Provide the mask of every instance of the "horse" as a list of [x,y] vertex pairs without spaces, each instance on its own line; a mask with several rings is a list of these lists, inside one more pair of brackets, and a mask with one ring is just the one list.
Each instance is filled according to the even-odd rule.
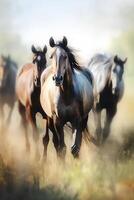
[[[94,78],[96,95],[97,100],[94,106],[94,113],[96,125],[96,129],[95,131],[97,139],[97,143],[100,144],[104,143],[108,137],[110,133],[111,125],[113,119],[117,111],[117,106],[119,102],[122,98],[124,93],[124,79],[123,81],[124,65],[128,59],[126,57],[125,60],[121,60],[121,58],[116,55],[114,56],[103,54],[95,54],[91,59],[88,65],[88,69],[90,70]],[[101,120],[101,113],[104,108],[106,111],[106,117],[104,125],[104,129],[102,131]]]
[[28,63],[22,66],[17,75],[16,82],[16,93],[18,101],[18,106],[21,117],[22,124],[25,130],[26,150],[28,152],[30,152],[30,145],[28,135],[28,123],[29,121],[32,126],[33,132],[33,138],[36,145],[36,154],[37,158],[39,156],[38,145],[39,135],[37,129],[36,119],[36,115],[38,112],[43,116],[41,117],[46,118],[46,115],[43,110],[40,103],[40,89],[41,91],[40,84],[40,77],[43,71],[46,67],[46,58],[47,46],[45,45],[42,51],[39,47],[39,49],[36,49],[32,44],[31,50],[34,55],[33,59],[33,63]]
[[0,58],[0,107],[1,123],[2,127],[4,123],[4,105],[8,104],[7,105],[11,108],[10,109],[7,119],[7,123],[5,124],[9,124],[11,119],[12,112],[14,107],[15,99],[16,101],[15,88],[15,83],[17,71],[17,66],[16,62],[13,61],[10,57],[11,56],[5,56],[1,55]]
[[66,145],[64,139],[64,126],[67,122],[71,123],[73,130],[75,130],[76,135],[74,143],[71,148],[71,152],[74,158],[78,158],[82,140],[82,133],[87,126],[88,114],[92,108],[94,99],[93,94],[93,89],[92,78],[91,74],[89,70],[85,68],[80,66],[76,60],[76,58],[72,49],[68,47],[67,42],[68,44],[67,38],[63,36],[63,40],[56,43],[52,37],[51,37],[49,41],[50,46],[55,49],[54,50],[51,56],[52,64],[48,68],[43,71],[41,78],[41,92],[40,99],[42,107],[44,111],[47,115],[53,122],[54,128],[56,133],[59,140],[59,156],[64,159],[66,152]]

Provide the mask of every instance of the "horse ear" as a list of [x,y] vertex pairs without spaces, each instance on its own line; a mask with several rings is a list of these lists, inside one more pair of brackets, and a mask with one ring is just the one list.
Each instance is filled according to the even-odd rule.
[[116,54],[114,57],[114,62],[117,63],[118,61],[118,56]]
[[52,37],[49,39],[49,43],[52,48],[53,46],[54,48],[55,44],[53,37]]
[[68,42],[67,43],[67,39],[64,35],[62,42],[65,47],[66,47]]
[[47,46],[45,45],[43,49],[43,53],[46,54],[47,50]]
[[34,45],[32,45],[31,50],[35,55],[37,52],[36,47],[35,49]]
[[124,65],[127,61],[127,56],[123,62]]

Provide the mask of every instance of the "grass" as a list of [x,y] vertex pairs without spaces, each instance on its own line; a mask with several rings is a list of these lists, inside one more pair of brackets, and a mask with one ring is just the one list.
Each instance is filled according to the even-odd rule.
[[[65,163],[61,163],[57,161],[54,151],[48,153],[49,157],[46,164],[45,162],[43,167],[41,164],[34,161],[33,158],[20,160],[15,157],[12,160],[0,157],[0,188],[1,200],[9,199],[14,200],[19,199],[34,200],[39,199],[51,200],[55,199],[62,200],[69,200],[98,199],[96,200],[105,199],[122,199],[122,193],[125,200],[134,199],[134,179],[133,166],[134,168],[133,149],[129,156],[126,156],[126,152],[128,151],[129,147],[125,142],[120,146],[115,142],[110,140],[106,145],[99,149],[92,149],[92,147],[88,148],[83,144],[83,148],[81,154],[81,160],[75,160],[68,154]],[[109,153],[109,149],[113,147],[119,150],[113,153]],[[132,142],[132,139],[128,139],[127,144]],[[50,143],[49,147],[49,151],[52,148]],[[7,151],[6,153],[8,157],[9,156]],[[21,153],[24,155],[24,152]]]

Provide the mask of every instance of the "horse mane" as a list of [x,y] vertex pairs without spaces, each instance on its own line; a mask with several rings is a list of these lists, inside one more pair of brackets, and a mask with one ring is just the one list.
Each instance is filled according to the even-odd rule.
[[59,47],[63,48],[68,55],[69,60],[72,70],[75,69],[82,71],[83,70],[81,66],[79,65],[77,60],[76,59],[75,55],[74,54],[74,50],[71,48],[67,46],[63,46],[65,45],[61,42],[59,42],[59,43],[55,45],[58,47]]
[[106,64],[111,62],[112,64],[113,60],[112,56],[106,55],[107,54],[103,54],[97,53],[99,54],[95,54],[91,59],[88,64],[89,67],[91,63],[92,64],[100,63],[103,64],[101,63]]

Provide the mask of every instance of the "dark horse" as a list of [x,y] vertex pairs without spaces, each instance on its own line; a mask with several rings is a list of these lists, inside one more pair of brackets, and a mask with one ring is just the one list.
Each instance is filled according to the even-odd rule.
[[39,135],[37,131],[36,118],[36,113],[39,112],[44,117],[42,118],[46,118],[46,116],[41,106],[40,101],[40,77],[42,73],[42,72],[46,67],[46,57],[47,47],[45,46],[42,51],[39,47],[39,49],[36,49],[33,45],[31,49],[34,55],[33,59],[33,63],[25,64],[20,70],[17,76],[16,83],[16,92],[18,100],[19,107],[19,111],[22,118],[22,123],[25,129],[26,148],[28,152],[30,149],[30,144],[29,142],[27,130],[28,122],[30,122],[32,126],[33,130],[33,136],[36,146],[36,154],[38,157],[38,143]]
[[54,50],[51,56],[52,61],[52,65],[45,70],[44,71],[41,78],[41,104],[44,111],[53,121],[54,125],[55,131],[59,139],[59,156],[65,157],[66,150],[66,146],[64,140],[64,125],[68,122],[70,122],[76,134],[74,145],[72,146],[71,151],[74,157],[78,157],[81,145],[82,137],[82,133],[87,126],[88,114],[91,109],[93,105],[93,93],[92,78],[90,73],[88,69],[80,67],[77,62],[73,52],[67,45],[67,40],[64,36],[63,40],[57,43],[54,42],[53,38],[50,38],[50,45]]
[[[88,67],[89,69],[92,73],[94,78],[96,95],[97,97],[97,101],[95,105],[94,112],[95,116],[96,128],[97,143],[100,144],[106,140],[109,135],[110,131],[111,123],[117,111],[117,105],[119,101],[120,101],[123,95],[124,91],[124,83],[123,79],[124,67],[125,62],[126,63],[127,59],[124,60],[124,61],[120,59],[117,55],[115,56],[110,56],[102,54],[96,54],[96,55],[92,57],[89,63]],[[104,126],[104,128],[102,131],[101,124],[101,111],[106,108],[106,118]]]
[[11,116],[13,109],[16,97],[15,96],[15,84],[17,69],[17,64],[9,57],[11,56],[5,57],[6,56],[1,56],[0,59],[0,108],[1,122],[2,124],[0,125],[3,125],[4,113],[3,109],[5,104],[6,104],[10,107],[10,111],[8,115],[7,122],[8,123],[10,122]]

